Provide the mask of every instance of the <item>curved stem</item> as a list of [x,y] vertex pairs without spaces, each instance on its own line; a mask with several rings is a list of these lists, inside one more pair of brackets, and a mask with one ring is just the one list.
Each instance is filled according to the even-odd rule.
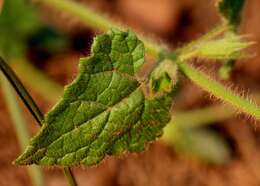
[[[4,60],[1,56],[0,59],[0,68],[1,70],[14,88],[28,109],[37,121],[37,123],[41,126],[44,119],[44,116],[35,102],[31,96],[25,88],[19,79],[14,72]],[[69,186],[77,186],[77,184],[72,172],[69,167],[64,167],[66,168],[63,168],[64,175],[65,175],[69,184]]]
[[73,174],[73,173],[69,167],[64,167],[63,172],[66,178],[67,178],[67,182],[68,182],[70,186],[77,186],[76,180]]
[[[185,62],[180,62],[182,63],[178,63],[179,68],[184,72],[187,77],[193,81],[197,85],[213,95],[225,101],[226,101],[240,110],[253,116],[258,119],[260,119],[260,108],[251,102],[236,95],[230,90],[226,88],[219,83],[211,79],[204,73],[197,70]],[[115,27],[120,29],[124,29],[126,28],[96,13],[87,7],[83,7],[83,6],[73,1],[67,0],[38,0],[38,1],[56,8],[65,12],[71,15],[79,18],[85,25],[98,29],[102,31],[108,31],[111,27]],[[146,52],[155,57],[158,57],[161,51],[165,50],[166,47],[164,47],[155,42],[152,41],[141,36],[140,38],[144,43],[146,50]],[[207,35],[201,39],[206,39],[214,35],[222,32],[225,27],[221,27],[218,29],[213,30],[211,34]],[[179,57],[181,58],[181,54]]]
[[243,98],[233,93],[231,90],[210,78],[205,74],[197,70],[193,67],[184,62],[177,62],[178,65],[181,71],[190,79],[196,84],[200,87],[213,95],[218,98],[225,101],[233,106],[238,109],[238,110],[248,114],[256,118],[256,119],[260,119],[260,108],[255,104],[251,101]]
[[11,69],[3,59],[4,58],[0,57],[0,68],[1,70],[14,88],[22,100],[41,127],[41,124],[44,117],[42,113],[30,95],[21,82],[15,74],[13,70]]
[[[113,21],[95,12],[86,6],[82,6],[82,5],[74,1],[68,0],[37,0],[37,2],[45,4],[67,13],[73,16],[78,18],[82,23],[91,28],[94,28],[100,31],[105,32],[110,29],[113,28],[117,28],[121,30],[126,30],[130,29],[128,27]],[[141,39],[145,46],[147,52],[156,57],[159,57],[160,51],[164,48],[168,48],[159,44],[151,40],[146,38],[145,36],[139,35],[140,40]]]

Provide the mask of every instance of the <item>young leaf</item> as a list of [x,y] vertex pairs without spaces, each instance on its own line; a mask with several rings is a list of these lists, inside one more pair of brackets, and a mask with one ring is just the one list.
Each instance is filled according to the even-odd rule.
[[146,143],[152,141],[162,133],[162,129],[170,119],[169,111],[171,104],[173,92],[160,96],[146,99],[142,88],[144,84],[136,79],[135,73],[144,61],[144,47],[142,42],[131,32],[123,32],[116,30],[112,30],[106,34],[96,37],[92,46],[91,56],[87,58],[81,59],[79,67],[79,75],[70,85],[65,88],[64,96],[61,100],[47,115],[43,122],[43,126],[39,133],[32,139],[26,151],[16,160],[16,164],[23,165],[35,164],[42,165],[60,165],[67,166],[83,164],[84,165],[91,165],[98,164],[106,155],[115,154],[120,154],[125,151],[136,152],[143,150]]
[[173,61],[168,60],[164,60],[159,64],[151,74],[150,81],[150,86],[153,93],[163,93],[168,92],[172,90],[173,86],[175,86],[177,82],[177,65],[172,62]]
[[231,33],[226,33],[223,38],[212,40],[205,42],[204,42],[194,50],[193,55],[199,58],[210,59],[224,60],[228,60],[242,58],[248,57],[247,55],[240,51],[252,45],[254,43],[252,42],[248,42],[243,40],[244,38],[234,33],[230,32]]
[[[243,7],[245,3],[245,0],[220,0],[218,4],[218,8],[224,19],[231,27],[232,31],[236,33],[238,28],[241,21],[241,15]],[[236,61],[231,59],[226,61],[219,70],[218,74],[219,74],[220,79],[225,80],[227,80],[230,76],[232,70],[236,62],[234,62]]]
[[241,18],[241,14],[245,0],[219,0],[218,3],[218,9],[220,13],[228,23],[230,25],[235,27],[235,28],[240,24]]

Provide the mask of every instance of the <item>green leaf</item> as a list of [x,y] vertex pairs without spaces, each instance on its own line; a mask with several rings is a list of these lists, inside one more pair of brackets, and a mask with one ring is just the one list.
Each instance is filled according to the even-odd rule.
[[144,45],[132,32],[123,32],[116,30],[112,30],[106,34],[96,37],[92,46],[91,56],[87,58],[81,59],[79,66],[79,75],[70,85],[65,88],[64,96],[61,100],[47,115],[43,122],[43,126],[39,133],[32,139],[26,151],[16,160],[16,164],[23,165],[35,164],[42,165],[60,165],[67,166],[83,164],[84,165],[92,165],[97,164],[108,155],[114,154],[115,155],[120,154],[126,151],[137,152],[144,150],[146,143],[152,141],[162,134],[162,128],[170,121],[170,115],[169,110],[171,105],[173,93],[146,99],[143,89],[143,82],[139,82],[135,76],[135,73],[144,61]]
[[210,59],[225,60],[229,60],[248,57],[250,56],[246,54],[241,51],[246,48],[247,48],[253,44],[254,44],[254,42],[250,42],[245,40],[245,37],[236,34],[232,32],[227,32],[223,37],[223,38],[207,41],[200,44],[194,51],[194,55],[199,58]]
[[235,27],[235,28],[240,24],[241,18],[241,14],[245,1],[246,0],[219,0],[218,3],[218,9],[220,13],[224,18],[230,25]]
[[172,62],[173,61],[168,60],[164,60],[159,64],[151,74],[150,81],[150,86],[153,93],[163,93],[171,91],[174,86],[176,85],[177,81],[177,65]]

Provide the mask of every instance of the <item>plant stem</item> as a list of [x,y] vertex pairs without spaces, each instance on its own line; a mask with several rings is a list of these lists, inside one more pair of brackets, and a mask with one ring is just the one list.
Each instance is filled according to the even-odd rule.
[[[0,58],[0,68],[4,74],[16,91],[24,103],[37,121],[37,123],[41,126],[42,126],[44,118],[44,116],[42,112],[41,112],[39,108],[21,82],[13,71],[1,57]],[[77,186],[76,180],[75,179],[70,169],[71,168],[66,167],[64,168],[63,169],[64,175],[65,175],[68,181],[68,185],[71,186]]]
[[[3,94],[12,120],[16,131],[16,134],[19,140],[18,141],[20,145],[21,149],[23,149],[24,150],[29,142],[30,136],[28,130],[25,126],[26,126],[26,121],[25,121],[23,116],[22,115],[22,111],[20,108],[14,93],[10,85],[6,80],[2,74],[0,74],[1,77],[0,77],[2,85]],[[28,167],[28,172],[31,178],[32,182],[34,186],[44,186],[43,176],[40,168],[36,166],[32,166]]]
[[[28,62],[24,60],[12,60],[11,67],[15,70],[16,74],[22,78],[23,82],[27,83],[31,87],[47,100],[53,103],[55,103],[62,94],[63,89],[60,85],[55,83],[49,79],[40,71],[35,68]],[[210,106],[206,108],[197,109],[189,111],[181,112],[177,111],[172,114],[173,116],[171,123],[181,123],[181,125],[198,126],[226,119],[236,114],[235,110],[231,107],[229,107],[222,105],[218,105],[216,106]],[[255,101],[260,100],[259,95],[257,98],[257,94],[253,95]],[[38,80],[35,82],[41,82],[41,84],[35,83],[31,79],[33,78]],[[48,93],[51,92],[51,94]]]
[[22,112],[17,103],[17,98],[16,100],[15,95],[8,82],[1,73],[0,75],[2,91],[7,104],[6,104],[9,111],[10,111],[11,117],[11,118],[14,122],[15,129],[17,130],[17,134],[19,139],[19,143],[23,150],[25,148],[29,141],[29,133],[26,128],[24,124],[26,123],[23,117],[22,116]]
[[73,173],[69,167],[64,167],[63,172],[66,178],[67,178],[67,182],[68,182],[70,186],[76,186],[77,184],[76,185],[76,180],[73,174]]
[[243,98],[234,94],[231,90],[225,87],[216,81],[213,80],[203,73],[190,66],[186,63],[182,62],[177,62],[180,69],[186,76],[203,89],[210,93],[216,97],[231,104],[232,105],[240,111],[242,111],[256,118],[256,119],[260,119],[260,108],[255,104],[251,101]]
[[124,26],[117,24],[119,23],[112,22],[109,20],[98,14],[97,14],[92,10],[74,1],[68,0],[36,0],[39,2],[50,5],[50,7],[54,7],[72,15],[78,18],[83,23],[92,28],[97,28],[99,31],[104,32],[111,28],[113,28],[117,27],[122,29],[123,27]]
[[[251,102],[236,95],[226,88],[219,83],[212,80],[204,73],[197,70],[188,64],[182,62],[178,64],[179,68],[185,73],[188,78],[189,78],[196,84],[205,90],[218,98],[222,99],[222,100],[226,101],[240,110],[255,117],[255,118],[260,119],[260,109],[256,105],[251,103]],[[120,29],[124,29],[126,28],[96,13],[88,8],[81,5],[73,1],[67,0],[38,0],[38,1],[56,8],[65,12],[80,19],[83,23],[90,27],[98,29],[102,31],[106,31],[113,27]],[[164,51],[166,47],[162,47],[157,43],[147,39],[141,36],[140,38],[144,43],[146,50],[146,52],[155,57],[158,57],[161,51]],[[211,36],[207,35],[206,39]],[[180,54],[179,58],[181,59],[182,57]],[[221,30],[215,33],[217,33],[223,30],[219,29]]]
[[35,103],[30,95],[24,87],[20,80],[18,78],[13,71],[1,57],[0,58],[0,68],[1,70],[14,88],[20,97],[31,113],[40,125],[43,119],[43,116],[41,112]]
[[[86,6],[84,6],[74,1],[68,0],[38,0],[36,1],[44,4],[49,5],[52,7],[67,13],[73,16],[78,18],[82,23],[91,28],[94,28],[102,32],[105,32],[112,28],[116,28],[122,30],[128,30],[129,28],[118,23],[110,20],[107,18],[103,16],[98,14]],[[145,45],[146,51],[147,52],[152,55],[158,58],[161,51],[163,47],[166,49],[166,46],[162,46],[155,42],[141,35],[139,35],[139,37]]]
[[[53,103],[57,101],[62,94],[62,86],[59,85],[53,82],[49,79],[40,71],[36,69],[29,63],[24,60],[15,60],[11,62],[11,67],[15,70],[16,74],[22,78],[23,82],[27,83],[36,91],[47,100]],[[169,123],[179,123],[180,125],[199,126],[210,123],[223,120],[231,117],[236,114],[235,110],[231,107],[227,107],[223,105],[219,105],[215,106],[210,106],[206,108],[197,109],[189,111],[181,112],[173,112],[173,120]],[[33,78],[38,80],[35,82],[41,82],[41,84],[35,83],[31,79]],[[258,101],[260,98],[256,98]],[[48,93],[51,92],[51,94]]]

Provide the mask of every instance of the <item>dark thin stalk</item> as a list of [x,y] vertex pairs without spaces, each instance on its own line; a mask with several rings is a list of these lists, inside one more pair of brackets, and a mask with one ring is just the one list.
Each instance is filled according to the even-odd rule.
[[[0,68],[3,73],[16,91],[19,96],[22,100],[23,102],[34,117],[39,125],[42,126],[42,121],[44,120],[44,116],[43,114],[31,96],[25,88],[15,73],[9,66],[1,56],[0,57]],[[77,186],[77,184],[74,176],[72,172],[69,167],[64,167],[63,170],[64,174],[66,177],[69,184],[69,186]]]
[[16,91],[19,96],[28,109],[37,121],[40,126],[42,125],[42,121],[44,118],[44,117],[38,106],[36,104],[28,92],[23,85],[14,72],[4,60],[1,56],[0,59],[0,68],[13,87]]

